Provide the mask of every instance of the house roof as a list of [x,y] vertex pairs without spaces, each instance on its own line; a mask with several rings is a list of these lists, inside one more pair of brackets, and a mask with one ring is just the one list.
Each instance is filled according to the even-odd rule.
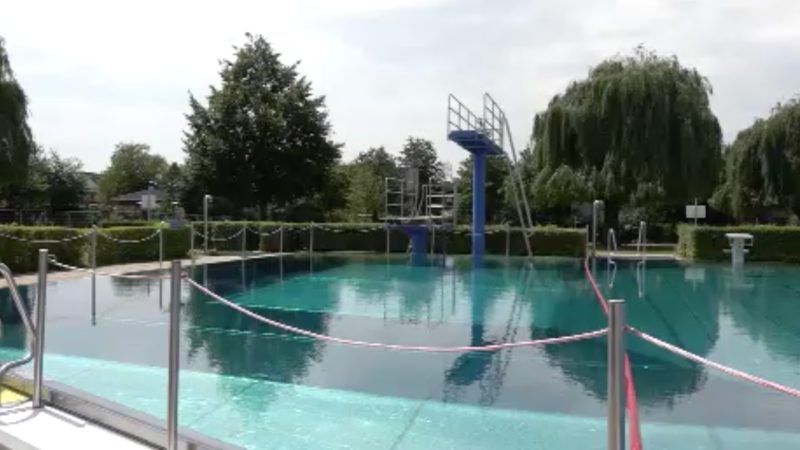
[[155,195],[157,202],[161,202],[164,198],[164,194],[161,190],[157,189],[149,190],[146,189],[137,191],[120,195],[112,198],[111,201],[117,203],[138,203],[142,201],[142,197],[147,194],[151,194]]

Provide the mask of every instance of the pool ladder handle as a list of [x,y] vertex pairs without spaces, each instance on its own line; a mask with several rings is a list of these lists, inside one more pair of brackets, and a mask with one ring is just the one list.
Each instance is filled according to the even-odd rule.
[[19,359],[6,362],[0,365],[0,381],[12,369],[27,364],[33,360],[36,352],[36,346],[37,334],[19,294],[19,290],[12,273],[10,269],[6,264],[0,263],[0,273],[6,282],[13,302],[22,320],[25,330],[28,335],[28,350],[26,355]]

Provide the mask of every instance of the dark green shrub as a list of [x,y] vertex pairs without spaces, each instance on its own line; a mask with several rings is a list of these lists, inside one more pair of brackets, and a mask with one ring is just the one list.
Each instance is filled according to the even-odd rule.
[[753,234],[754,242],[746,259],[753,261],[771,261],[800,262],[800,226],[752,225],[731,226],[725,227],[681,225],[678,229],[678,244],[677,251],[680,256],[692,260],[730,260],[730,255],[723,250],[729,249],[729,243],[724,234],[733,232]]
[[38,250],[44,248],[48,249],[50,253],[56,256],[58,260],[66,264],[79,266],[85,263],[84,255],[89,241],[88,237],[80,237],[88,232],[88,230],[56,227],[2,226],[0,228],[0,261],[8,265],[15,272],[36,272],[38,261]]
[[[159,257],[159,239],[156,233],[159,228],[155,226],[148,227],[116,227],[99,230],[100,234],[97,239],[97,265],[104,265],[133,262],[157,261]],[[190,244],[188,227],[175,230],[164,227],[163,233],[164,249],[164,261],[187,257]],[[144,241],[135,243],[126,241],[137,241],[150,237]]]

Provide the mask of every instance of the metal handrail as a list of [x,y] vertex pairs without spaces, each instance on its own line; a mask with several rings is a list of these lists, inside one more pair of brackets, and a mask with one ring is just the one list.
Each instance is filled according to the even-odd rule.
[[26,310],[19,294],[18,288],[11,271],[6,264],[0,263],[0,273],[7,282],[9,291],[13,302],[20,315],[24,326],[29,336],[28,343],[28,351],[26,355],[20,359],[3,363],[0,367],[0,381],[8,371],[14,368],[28,363],[32,361],[34,356],[34,343],[36,339],[35,329]]
[[448,95],[448,122],[447,129],[448,135],[451,131],[468,130],[474,130],[484,132],[485,128],[482,120],[465,105],[452,94]]
[[639,227],[636,248],[637,253],[637,257],[641,257],[643,261],[646,257],[646,221],[641,221]]
[[617,271],[617,265],[613,258],[613,257],[618,250],[618,247],[615,233],[613,228],[608,229],[607,250],[607,268],[606,279],[608,288],[613,288],[614,283]]

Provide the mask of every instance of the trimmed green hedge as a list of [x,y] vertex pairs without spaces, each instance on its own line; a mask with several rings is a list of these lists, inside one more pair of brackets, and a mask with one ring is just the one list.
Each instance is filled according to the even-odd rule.
[[[32,241],[61,241],[65,239],[78,237],[84,234],[89,230],[74,229],[59,227],[2,226],[1,226],[0,227],[0,253],[0,262],[7,264],[13,272],[32,272],[37,270],[38,258],[38,249],[47,248],[51,254],[55,254],[59,261],[72,265],[82,265],[85,261],[84,257],[88,243],[88,238],[73,239],[66,242],[28,242]],[[13,236],[22,240],[17,240],[6,236]]]
[[746,260],[757,261],[769,261],[800,262],[800,226],[749,225],[722,227],[682,225],[678,229],[678,244],[677,251],[680,256],[692,260],[729,260],[731,256],[723,251],[729,248],[729,244],[725,234],[733,232],[748,233],[753,235],[754,241],[750,251],[746,256]]
[[[365,223],[361,224],[325,224],[314,230],[314,251],[370,251],[383,252],[386,248],[386,232],[381,223]],[[553,227],[536,227],[533,232],[531,243],[535,255],[583,257],[586,251],[586,233],[584,229],[569,229]],[[310,235],[307,223],[293,223],[289,224],[271,223],[252,224],[253,228],[260,226],[262,233],[269,233],[277,230],[281,225],[285,227],[283,248],[285,252],[301,251],[309,248]],[[451,233],[436,236],[434,244],[438,253],[446,247],[447,254],[469,254],[471,250],[471,238],[468,226],[459,226]],[[490,254],[505,254],[506,242],[506,228],[501,226],[487,226],[486,252]],[[519,228],[510,228],[510,255],[527,255],[523,236]],[[391,252],[406,252],[410,239],[401,231],[393,229],[390,233]],[[265,236],[261,236],[260,250],[271,252],[279,251],[280,239],[278,232]]]
[[[97,239],[97,265],[104,265],[134,262],[157,261],[159,256],[159,237],[155,236],[143,242],[135,243],[120,243],[100,235]],[[164,249],[164,261],[187,257],[190,245],[188,227],[175,230],[164,227],[163,233]],[[159,226],[150,226],[146,227],[121,227],[103,228],[100,232],[117,240],[130,241],[143,239],[153,235],[158,230]]]

